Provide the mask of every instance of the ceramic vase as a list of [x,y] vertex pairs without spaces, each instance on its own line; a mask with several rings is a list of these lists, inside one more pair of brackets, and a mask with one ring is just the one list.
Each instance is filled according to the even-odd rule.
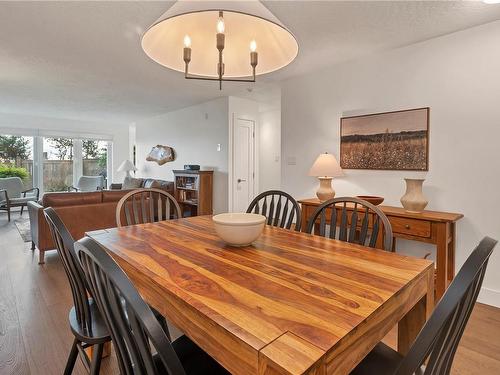
[[322,202],[326,201],[335,197],[335,191],[333,190],[332,183],[332,178],[330,177],[318,177],[319,181],[320,181],[320,185],[316,193],[318,199]]
[[422,179],[415,179],[405,178],[406,186],[406,193],[402,196],[400,200],[402,205],[407,212],[415,213],[419,213],[423,211],[428,204],[427,200],[423,194],[422,189],[423,182],[426,180]]

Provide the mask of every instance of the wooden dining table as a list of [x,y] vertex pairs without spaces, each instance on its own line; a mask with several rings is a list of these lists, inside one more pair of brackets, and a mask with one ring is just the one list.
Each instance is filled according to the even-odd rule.
[[398,323],[398,350],[405,355],[433,307],[434,265],[429,261],[274,227],[266,226],[261,236],[250,247],[229,247],[216,235],[210,215],[144,224],[87,233],[105,248],[128,275],[146,301],[233,374],[348,374],[393,327]]

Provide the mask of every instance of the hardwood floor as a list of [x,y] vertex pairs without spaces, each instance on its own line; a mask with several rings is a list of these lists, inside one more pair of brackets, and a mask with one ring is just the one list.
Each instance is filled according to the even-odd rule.
[[[5,215],[0,214],[0,374],[34,374],[46,375],[63,373],[67,358],[73,339],[68,322],[68,312],[73,303],[68,282],[61,263],[56,252],[47,252],[46,264],[42,266],[38,265],[38,253],[30,251],[30,243],[23,242],[13,221],[9,224]],[[114,357],[103,359],[102,366],[102,373],[111,374],[119,373]],[[73,374],[86,374],[85,369],[80,361],[77,361]],[[15,212],[12,216],[13,220],[17,219],[19,214]]]
[[[16,211],[12,216],[13,221],[9,224],[5,214],[0,214],[0,374],[36,374],[51,375],[62,374],[73,338],[68,326],[67,313],[72,304],[71,294],[65,274],[56,252],[47,252],[45,265],[41,266],[37,264],[38,254],[30,250],[30,243],[23,243],[13,222],[20,216]],[[452,373],[457,375],[480,374],[500,374],[500,309],[481,304],[477,304],[465,332],[455,359]],[[102,361],[101,374],[118,374],[116,360],[113,355]],[[397,331],[393,330],[384,341],[390,345],[395,345]],[[79,360],[73,374],[86,374],[83,366]]]

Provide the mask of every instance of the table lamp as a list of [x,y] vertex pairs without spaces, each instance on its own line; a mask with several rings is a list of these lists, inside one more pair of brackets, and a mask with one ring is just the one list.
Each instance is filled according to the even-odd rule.
[[325,153],[320,154],[312,166],[308,175],[318,177],[320,184],[316,194],[320,201],[325,201],[334,198],[335,192],[332,187],[332,178],[335,177],[342,176],[343,174],[342,170],[334,155],[325,152]]
[[137,169],[133,163],[129,160],[124,160],[120,165],[117,170],[119,172],[126,172],[126,177],[132,177],[130,173],[132,171],[137,171]]

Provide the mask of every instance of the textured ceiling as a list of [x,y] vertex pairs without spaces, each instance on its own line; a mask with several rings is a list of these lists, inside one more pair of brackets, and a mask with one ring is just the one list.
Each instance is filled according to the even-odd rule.
[[[219,92],[216,84],[209,82],[185,81],[182,74],[165,69],[147,58],[140,47],[140,35],[172,2],[11,2],[1,1],[0,6],[0,112],[94,121],[103,121],[127,123],[214,98],[223,95],[234,94],[246,89],[248,85],[226,84],[223,91]],[[417,2],[399,1],[388,2],[266,1],[265,5],[294,32],[299,42],[299,56],[291,65],[279,72],[260,78],[261,85],[271,85],[283,79],[329,65],[384,50],[406,45],[495,20],[500,19],[500,5],[487,5],[480,2],[430,1]]]

